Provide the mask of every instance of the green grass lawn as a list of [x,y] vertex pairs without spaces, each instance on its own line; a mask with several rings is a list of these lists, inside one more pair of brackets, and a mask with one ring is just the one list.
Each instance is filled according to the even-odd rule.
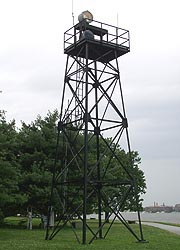
[[[145,226],[143,226],[144,238],[150,242],[148,243],[137,243],[135,238],[131,235],[123,225],[115,222],[106,239],[100,240],[96,240],[90,245],[80,245],[75,238],[74,234],[70,227],[68,227],[59,232],[53,240],[49,241],[44,240],[45,234],[45,230],[40,229],[28,230],[24,229],[8,228],[0,228],[0,250],[45,250],[47,249],[56,250],[60,249],[65,250],[79,250],[83,249],[92,250],[153,250],[180,250],[180,236],[156,228]],[[132,225],[134,230],[138,229],[138,225]],[[81,231],[79,228],[79,234]]]

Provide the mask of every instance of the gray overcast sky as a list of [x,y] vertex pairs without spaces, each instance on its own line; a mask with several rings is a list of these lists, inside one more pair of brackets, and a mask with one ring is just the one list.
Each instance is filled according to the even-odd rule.
[[[119,59],[122,83],[129,125],[130,136],[133,149],[138,151],[142,159],[141,167],[145,174],[147,182],[147,193],[144,197],[144,205],[152,205],[154,201],[172,205],[180,202],[180,135],[179,131],[180,125],[179,109],[180,105],[180,35],[179,28],[180,20],[178,0],[153,0],[149,1],[139,0],[114,0],[108,1],[86,0],[74,0],[74,14],[76,23],[78,14],[87,9],[93,13],[94,19],[117,26],[117,14],[119,27],[130,30],[131,40],[131,52]],[[0,96],[0,109],[4,109],[9,120],[14,118],[19,126],[21,121],[30,122],[35,119],[38,114],[45,116],[48,110],[53,110],[60,107],[65,64],[66,57],[63,53],[63,33],[72,26],[72,1],[44,0],[0,0],[0,88],[3,92]]]

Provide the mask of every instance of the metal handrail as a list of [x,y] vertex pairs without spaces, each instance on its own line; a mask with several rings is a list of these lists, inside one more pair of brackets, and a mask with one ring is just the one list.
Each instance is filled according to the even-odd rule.
[[[93,27],[99,29],[100,33],[97,35],[99,35],[98,39],[95,38],[96,41],[100,40],[99,41],[107,43],[113,43],[120,46],[123,45],[128,48],[130,48],[129,30],[128,32],[128,30],[111,25],[97,21],[92,21],[92,23],[90,25],[85,23],[83,20],[82,22],[78,23],[72,27],[67,30],[64,34],[64,48],[65,50],[68,46],[75,45],[80,40],[81,36],[81,32],[83,32],[89,28]],[[97,24],[97,26],[92,26],[92,24]],[[78,29],[79,26],[80,28],[81,26],[82,30]],[[102,38],[106,37],[106,40]],[[104,32],[107,30],[107,33]],[[116,41],[116,42],[113,41],[117,40]]]

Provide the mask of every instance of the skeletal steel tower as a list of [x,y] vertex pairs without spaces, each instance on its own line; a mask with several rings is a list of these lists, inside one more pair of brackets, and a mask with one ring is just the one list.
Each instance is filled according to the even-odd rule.
[[[51,239],[67,225],[70,225],[78,241],[84,244],[93,242],[94,239],[106,237],[115,220],[120,220],[133,236],[140,242],[144,242],[141,224],[139,209],[139,200],[136,181],[133,175],[133,162],[131,158],[130,142],[128,132],[128,125],[124,103],[118,63],[118,58],[129,52],[130,48],[129,31],[110,25],[101,22],[93,21],[92,13],[85,11],[79,17],[79,22],[64,33],[64,52],[67,56],[61,107],[57,141],[56,156],[54,167],[46,239]],[[130,196],[134,199],[139,222],[139,234],[135,233],[123,216],[121,212]],[[54,204],[54,199],[59,202],[58,211],[57,224],[51,231],[49,227],[50,213],[51,209]],[[88,223],[87,214],[93,210],[98,214],[98,227],[94,228]],[[129,156],[129,160],[124,162],[118,150],[119,146],[125,145]],[[107,227],[107,222],[112,215],[114,216],[112,220]],[[106,218],[102,218],[102,212],[106,212]],[[81,223],[81,229],[77,228],[78,223]],[[64,150],[59,152],[63,146]],[[116,172],[119,173],[116,178]]]

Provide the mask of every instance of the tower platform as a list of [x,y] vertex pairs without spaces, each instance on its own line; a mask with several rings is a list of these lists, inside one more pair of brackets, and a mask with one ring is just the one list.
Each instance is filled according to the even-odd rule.
[[[82,22],[77,24],[64,33],[64,53],[73,56],[77,56],[82,58],[86,58],[86,44],[88,44],[88,59],[95,60],[103,63],[107,63],[113,60],[117,57],[124,55],[130,51],[129,31],[124,29],[113,26],[95,21],[93,21],[93,26],[86,22]],[[86,36],[86,31],[90,32],[91,36]]]

